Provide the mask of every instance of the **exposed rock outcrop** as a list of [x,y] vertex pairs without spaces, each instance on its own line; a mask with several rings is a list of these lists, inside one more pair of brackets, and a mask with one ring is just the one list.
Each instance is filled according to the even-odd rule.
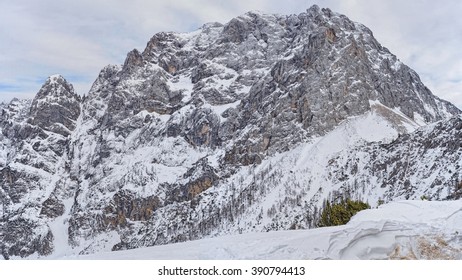
[[[414,71],[402,63],[375,39],[368,28],[328,9],[315,6],[298,15],[283,16],[249,12],[224,24],[214,23],[206,24],[196,32],[185,34],[166,32],[155,34],[142,52],[135,50],[129,52],[123,65],[104,67],[85,98],[80,98],[62,76],[56,75],[48,79],[32,101],[15,100],[0,107],[0,223],[1,251],[4,258],[54,254],[58,240],[67,240],[69,248],[83,254],[98,250],[123,249],[182,241],[229,233],[313,227],[325,199],[347,196],[363,198],[373,204],[377,201],[424,196],[434,199],[459,199],[462,177],[458,109],[433,95]],[[65,230],[55,231],[58,223]],[[414,129],[440,121],[426,128]]]

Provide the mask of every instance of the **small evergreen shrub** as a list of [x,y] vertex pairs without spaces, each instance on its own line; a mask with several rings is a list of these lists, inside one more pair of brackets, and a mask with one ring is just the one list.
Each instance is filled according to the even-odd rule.
[[334,226],[343,225],[347,223],[351,218],[353,216],[358,212],[365,209],[369,209],[370,205],[364,202],[360,201],[354,201],[349,199],[345,199],[339,203],[333,203],[327,202],[321,214],[320,219],[318,223],[318,227]]

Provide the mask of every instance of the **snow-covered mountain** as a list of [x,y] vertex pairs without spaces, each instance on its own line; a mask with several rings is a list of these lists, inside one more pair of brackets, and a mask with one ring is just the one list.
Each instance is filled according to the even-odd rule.
[[458,199],[461,193],[461,148],[459,142],[462,125],[458,108],[436,97],[422,84],[417,74],[377,42],[368,28],[330,10],[314,6],[299,15],[282,16],[250,12],[225,24],[209,23],[193,33],[158,33],[151,38],[143,52],[136,50],[130,51],[123,65],[104,67],[87,95],[81,98],[63,77],[56,75],[48,79],[33,101],[14,100],[0,108],[0,219],[1,253],[3,257],[49,256],[54,257],[136,248],[230,234],[315,227],[324,201],[347,197],[368,201],[372,206],[397,199]]

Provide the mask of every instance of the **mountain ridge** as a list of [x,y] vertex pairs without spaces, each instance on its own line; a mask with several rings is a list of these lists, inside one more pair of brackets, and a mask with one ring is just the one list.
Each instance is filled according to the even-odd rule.
[[[460,182],[459,110],[453,105],[434,96],[421,82],[418,75],[377,42],[368,28],[332,11],[313,6],[304,13],[288,16],[272,15],[250,12],[225,24],[211,23],[194,32],[185,34],[160,32],[151,38],[142,52],[135,49],[128,53],[123,65],[110,65],[103,68],[87,95],[82,99],[73,91],[73,87],[61,76],[50,77],[32,102],[15,101],[2,108],[1,119],[0,188],[3,205],[0,231],[2,257],[59,254],[84,254],[157,245],[231,233],[314,227],[324,201],[346,196],[368,200],[373,206],[380,200],[391,201],[398,198],[415,198],[424,195],[436,199],[455,199],[459,196],[457,188],[440,189],[441,185],[455,186]],[[439,164],[433,167],[417,163],[431,154]],[[400,166],[414,166],[412,175],[400,172]],[[413,147],[412,156],[401,157],[406,145]],[[416,128],[437,121],[442,125],[422,130]],[[422,173],[429,178],[424,186],[416,181]],[[433,146],[448,148],[433,153]],[[451,166],[451,175],[445,174],[446,166]]]

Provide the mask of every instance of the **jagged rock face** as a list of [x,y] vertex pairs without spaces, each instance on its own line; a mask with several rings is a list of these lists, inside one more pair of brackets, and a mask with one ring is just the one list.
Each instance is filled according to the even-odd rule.
[[[195,239],[203,236],[252,231],[314,227],[323,199],[331,196],[344,195],[368,197],[374,200],[415,197],[420,193],[439,199],[455,199],[461,195],[457,192],[434,191],[415,184],[409,179],[442,171],[443,162],[453,167],[455,175],[428,182],[430,186],[461,180],[455,164],[459,159],[456,128],[438,131],[446,135],[433,144],[428,144],[430,134],[425,129],[410,136],[397,136],[411,132],[418,126],[438,121],[459,113],[456,107],[432,95],[416,74],[376,41],[369,29],[329,10],[314,6],[299,15],[283,16],[248,13],[225,24],[210,23],[189,34],[159,33],[151,38],[143,52],[136,50],[130,51],[123,65],[104,67],[84,100],[78,97],[71,86],[60,76],[50,77],[32,102],[14,101],[1,109],[0,193],[3,205],[0,233],[4,257],[54,253],[59,240],[56,225],[65,226],[65,244],[76,253],[90,253],[104,248],[122,249]],[[452,162],[443,160],[446,154],[434,154],[443,161],[437,166],[415,165],[413,173],[403,173],[401,166],[417,164],[425,153],[418,152],[427,144],[447,148]],[[371,126],[383,128],[388,134],[371,138],[362,132],[372,119]],[[401,154],[412,139],[418,142],[412,146],[412,157]],[[18,235],[19,243],[13,242],[13,233]],[[20,227],[35,228],[32,233]],[[18,230],[11,232],[12,222]],[[357,159],[366,153],[372,156]]]
[[[232,164],[251,164],[268,154],[289,149],[292,145],[314,134],[321,135],[330,130],[349,116],[359,115],[369,110],[369,100],[376,100],[391,108],[398,108],[409,117],[431,122],[457,112],[456,108],[433,97],[429,90],[421,83],[416,73],[401,63],[375,40],[367,28],[327,9],[320,10],[315,7],[302,14],[286,17],[272,16],[250,13],[232,20],[226,25],[212,24],[204,26],[199,34],[182,36],[171,33],[160,33],[153,37],[142,54],[136,51],[130,53],[120,75],[124,80],[118,87],[120,92],[130,92],[141,97],[138,104],[122,94],[113,94],[114,106],[110,106],[111,116],[122,111],[120,104],[130,104],[135,107],[122,114],[122,118],[144,111],[173,115],[187,104],[194,104],[195,108],[209,105],[214,109],[209,114],[223,114],[220,107],[234,107],[238,113],[228,117],[222,117],[217,129],[219,137],[216,142],[200,141],[194,144],[213,146],[224,140],[236,140],[227,157]],[[132,86],[134,80],[141,77],[151,77]],[[202,128],[197,127],[194,134],[200,134]],[[246,150],[244,158],[237,152]]]
[[[460,140],[462,136],[462,120],[459,116],[444,122],[439,122],[433,125],[418,130],[414,133],[401,136],[393,142],[388,144],[378,143],[357,147],[347,153],[343,153],[331,160],[329,167],[333,184],[339,185],[340,190],[346,190],[358,188],[360,182],[378,182],[373,185],[377,188],[382,189],[384,193],[379,199],[386,202],[399,198],[404,199],[425,197],[430,200],[460,199],[461,191],[460,185],[461,181],[462,146]],[[367,191],[375,191],[370,187]]]
[[[8,223],[8,226],[2,229],[2,241],[5,245],[2,246],[1,251],[2,255],[6,260],[10,256],[15,256],[26,257],[33,253],[37,253],[40,255],[49,255],[53,250],[53,236],[50,230],[42,235],[35,232],[37,228],[36,224],[23,219],[18,219]],[[6,248],[6,244],[12,244]]]
[[33,101],[26,101],[14,100],[1,109],[0,128],[0,190],[1,206],[0,225],[1,249],[3,257],[16,256],[26,257],[31,254],[48,255],[53,251],[53,234],[48,225],[49,218],[55,218],[62,215],[65,210],[61,200],[65,197],[70,184],[64,184],[69,176],[66,170],[68,163],[69,136],[75,128],[75,124],[80,113],[80,97],[75,93],[71,84],[67,83],[63,77],[56,75],[50,77],[37,94]]
[[54,75],[49,78],[37,94],[32,103],[30,111],[30,123],[39,127],[62,135],[67,136],[75,129],[75,123],[80,113],[80,98],[74,91],[73,86],[66,81],[61,75]]

